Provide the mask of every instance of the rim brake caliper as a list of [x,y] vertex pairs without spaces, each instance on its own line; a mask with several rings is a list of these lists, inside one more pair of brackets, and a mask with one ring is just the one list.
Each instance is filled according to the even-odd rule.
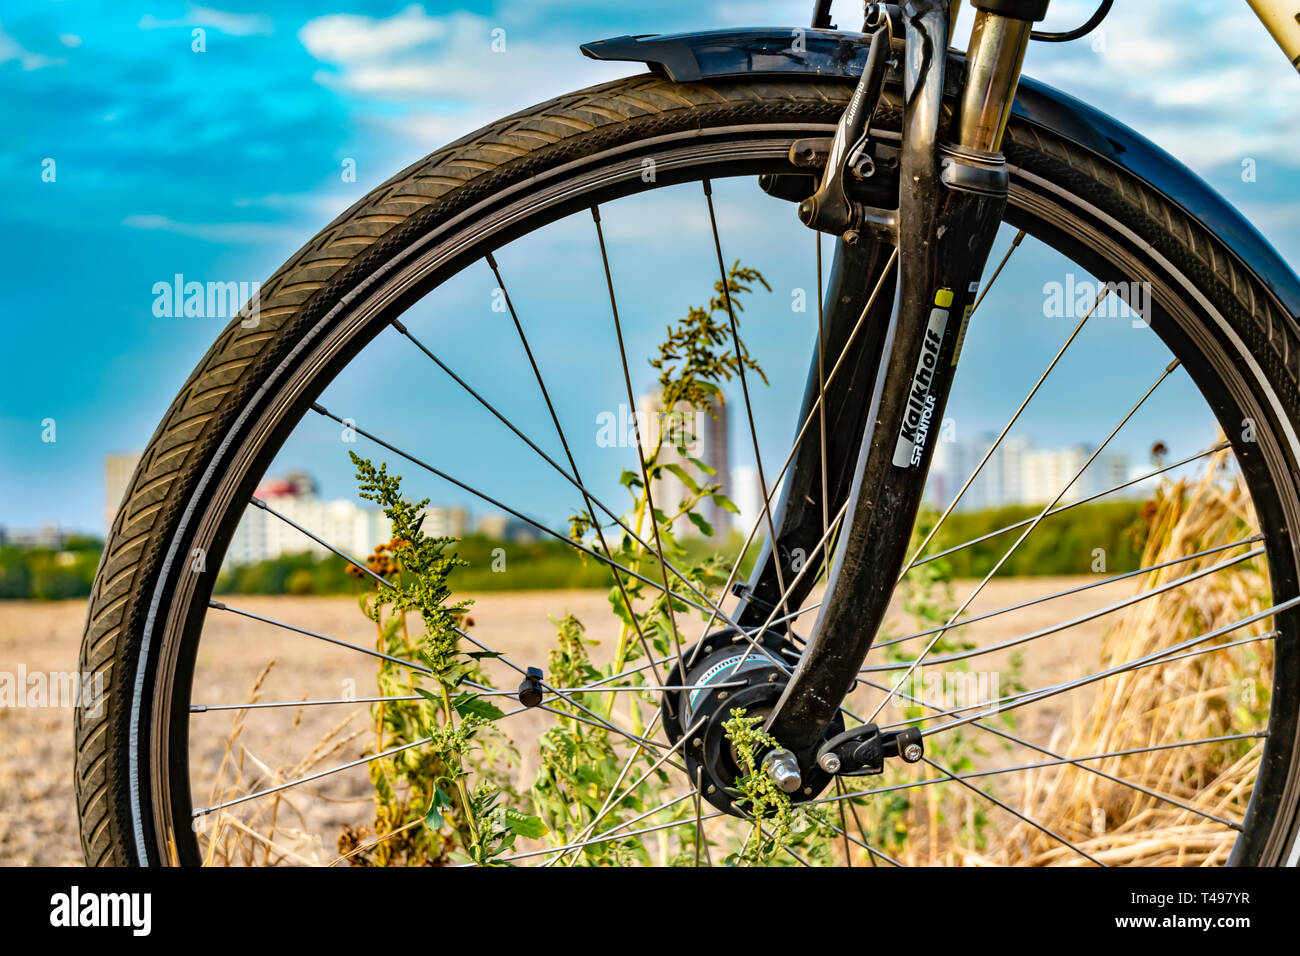
[[[868,149],[871,124],[878,105],[891,58],[896,25],[900,23],[897,5],[872,3],[867,6],[863,30],[871,36],[862,75],[841,117],[826,160],[824,174],[817,190],[798,205],[798,216],[807,227],[840,236],[853,243],[862,229],[889,243],[896,244],[896,211],[866,205],[849,196],[847,186],[850,178],[857,184],[875,175],[875,163]],[[791,161],[798,166],[818,160],[815,141],[797,141],[791,149]]]

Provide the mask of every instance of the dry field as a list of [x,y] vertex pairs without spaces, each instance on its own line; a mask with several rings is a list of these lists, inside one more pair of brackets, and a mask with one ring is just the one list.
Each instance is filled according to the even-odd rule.
[[[0,865],[76,865],[81,863],[72,786],[72,710],[0,707]],[[193,701],[207,704],[243,702],[267,662],[277,661],[260,688],[262,702],[373,695],[374,668],[367,656],[232,614],[211,613],[200,654]],[[550,633],[546,618],[572,612],[587,624],[589,636],[604,640],[613,637],[612,619],[603,591],[481,595],[474,610],[474,636],[522,665],[545,663]],[[271,768],[292,767],[318,739],[343,723],[331,742],[338,747],[315,766],[324,768],[360,756],[370,740],[365,706],[268,709],[250,713],[242,739],[251,757]],[[52,603],[12,602],[0,603],[0,670],[15,672],[21,663],[30,671],[73,671],[85,611],[82,601]],[[352,598],[233,597],[229,604],[360,644],[374,644],[373,625],[362,617]],[[324,800],[298,800],[283,811],[283,825],[334,835],[343,823],[365,818],[370,787],[363,767],[341,773],[312,787]],[[1090,622],[1026,646],[1023,671],[1033,686],[1094,670],[1104,620]],[[1073,595],[967,628],[967,637],[982,644],[1058,622],[1132,594],[1130,581]],[[196,799],[204,795],[235,715],[213,711],[193,718],[192,740]],[[973,611],[995,609],[1088,581],[1084,578],[994,580],[977,601]],[[1020,727],[1029,739],[1047,740],[1061,711],[1043,710]],[[955,592],[960,599],[974,582],[957,582]],[[514,687],[506,674],[493,675],[501,687]],[[510,730],[526,740],[530,727],[515,725]],[[982,667],[997,669],[1006,663],[991,658]],[[529,756],[525,750],[521,774],[530,774]],[[303,806],[303,819],[292,817],[293,806]]]

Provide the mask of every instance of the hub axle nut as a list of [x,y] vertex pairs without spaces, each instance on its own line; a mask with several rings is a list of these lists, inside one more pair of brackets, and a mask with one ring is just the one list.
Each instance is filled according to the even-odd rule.
[[780,749],[768,752],[763,761],[763,768],[780,789],[786,793],[795,793],[802,785],[802,777],[797,758],[790,750]]

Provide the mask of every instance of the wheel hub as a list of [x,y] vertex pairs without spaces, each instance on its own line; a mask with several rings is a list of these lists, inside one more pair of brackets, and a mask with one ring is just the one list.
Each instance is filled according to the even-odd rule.
[[[676,663],[668,677],[668,686],[689,689],[664,692],[661,701],[661,718],[670,741],[676,745],[689,730],[689,738],[682,748],[690,777],[706,801],[719,810],[738,816],[745,815],[733,803],[738,794],[735,783],[741,773],[737,756],[723,726],[736,710],[743,709],[747,717],[767,717],[780,698],[799,657],[798,647],[784,634],[765,634],[754,647],[734,630],[717,632],[683,651],[687,669],[684,680]],[[794,776],[788,752],[771,749],[755,754],[756,762],[768,768],[777,754],[786,756],[768,772],[782,774],[782,786],[797,803],[817,797],[833,777],[814,763],[798,767]],[[828,739],[843,732],[845,726],[838,715],[827,730]]]

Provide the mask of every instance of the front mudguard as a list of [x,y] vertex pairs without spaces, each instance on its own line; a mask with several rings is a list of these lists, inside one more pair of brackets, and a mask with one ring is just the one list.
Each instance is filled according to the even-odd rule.
[[[1014,118],[1069,141],[1147,183],[1208,228],[1261,279],[1289,315],[1300,318],[1300,281],[1275,250],[1241,214],[1186,166],[1131,129],[1077,99],[1027,77],[1021,78],[1012,112]],[[861,34],[788,27],[739,29],[674,35],[626,36],[583,44],[581,52],[595,59],[640,62],[680,83],[719,77],[808,74],[856,80],[865,65],[866,47]],[[951,51],[947,85],[955,89],[964,73],[964,57]]]

